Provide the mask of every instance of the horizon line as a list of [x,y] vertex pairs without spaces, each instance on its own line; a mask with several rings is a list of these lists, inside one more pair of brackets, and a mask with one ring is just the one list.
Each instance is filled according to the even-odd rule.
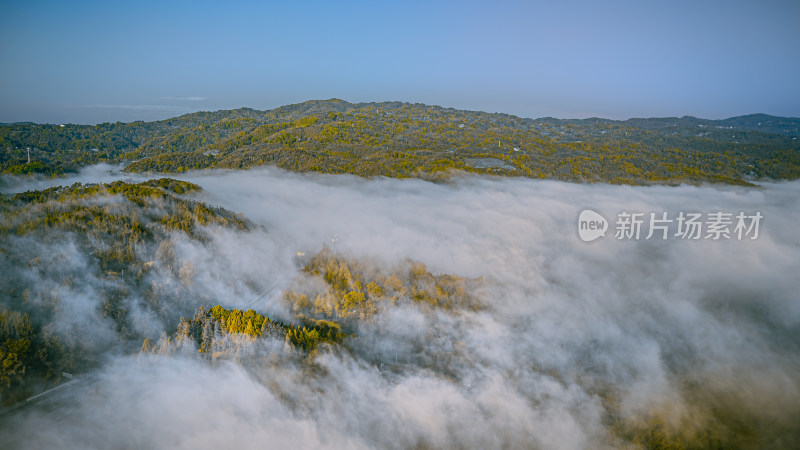
[[[0,126],[6,126],[32,124],[37,125],[51,125],[58,126],[63,125],[94,126],[102,124],[114,124],[118,123],[129,124],[139,122],[150,123],[173,119],[200,113],[214,113],[247,109],[260,112],[267,112],[282,108],[310,103],[342,102],[355,106],[373,104],[377,105],[391,103],[397,103],[411,105],[420,105],[439,108],[448,110],[505,115],[527,120],[542,120],[551,119],[568,121],[573,120],[583,121],[588,120],[603,120],[615,122],[624,122],[632,120],[677,119],[694,119],[706,121],[723,121],[737,118],[760,115],[777,118],[800,120],[800,117],[775,115],[762,112],[745,113],[717,119],[711,119],[688,114],[680,116],[632,116],[625,119],[615,119],[599,116],[575,117],[560,117],[548,115],[537,117],[529,117],[498,111],[492,112],[478,109],[458,108],[427,103],[396,100],[353,102],[334,97],[327,99],[311,99],[295,103],[289,103],[266,109],[261,109],[249,106],[242,106],[234,108],[202,109],[167,117],[162,119],[148,120],[140,119],[128,121],[106,121],[91,123],[64,122],[58,123],[29,121],[25,120],[10,122],[0,122]],[[101,105],[106,109],[112,109],[116,107],[123,109],[130,109],[130,105]],[[164,108],[176,108],[173,106],[165,106]],[[158,107],[150,106],[150,110]],[[86,104],[79,106],[85,108]]]

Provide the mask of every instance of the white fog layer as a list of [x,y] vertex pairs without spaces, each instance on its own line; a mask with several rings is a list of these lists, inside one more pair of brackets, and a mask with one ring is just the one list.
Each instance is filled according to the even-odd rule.
[[[321,351],[312,370],[271,339],[243,344],[241,353],[231,360],[208,362],[192,351],[128,355],[101,333],[92,337],[108,355],[100,370],[83,375],[63,409],[32,408],[1,432],[0,444],[33,448],[407,448],[411,447],[520,448],[599,448],[622,446],[609,404],[622,421],[635,417],[657,417],[668,428],[703,427],[713,420],[710,410],[733,409],[733,417],[719,427],[743,426],[737,420],[756,420],[748,425],[785,434],[768,442],[788,448],[799,443],[800,403],[800,182],[767,183],[758,188],[718,186],[639,187],[466,176],[441,185],[424,181],[293,174],[270,169],[190,173],[177,177],[202,186],[196,199],[239,213],[255,224],[249,231],[218,230],[208,243],[177,240],[176,258],[191,264],[193,289],[205,297],[181,300],[175,309],[185,315],[200,305],[248,308],[281,320],[292,319],[281,292],[297,280],[299,252],[312,256],[326,246],[338,253],[388,268],[409,259],[424,263],[430,272],[482,279],[479,296],[486,308],[453,313],[425,311],[406,304],[388,307],[360,325],[345,351]],[[51,296],[63,295],[56,328],[66,333],[88,328],[79,321],[96,318],[101,288],[93,281],[80,282],[82,257],[69,241],[47,251],[64,255],[63,271],[75,279],[72,291],[54,287]],[[680,213],[731,213],[730,238],[689,240],[676,236],[677,223],[672,221],[666,241],[659,232],[647,240],[650,212],[676,219]],[[107,174],[109,167],[92,168],[70,179],[30,182],[7,178],[2,190],[16,192],[75,182],[106,182],[126,176]],[[578,215],[589,207],[610,222],[605,237],[585,243],[578,236]],[[131,328],[150,336],[173,333],[176,324],[154,321],[146,311],[133,309]],[[621,212],[645,213],[640,239],[615,239],[615,225]],[[761,214],[757,239],[733,233],[738,213]],[[8,245],[37,245],[17,238]],[[385,361],[391,372],[373,361]]]

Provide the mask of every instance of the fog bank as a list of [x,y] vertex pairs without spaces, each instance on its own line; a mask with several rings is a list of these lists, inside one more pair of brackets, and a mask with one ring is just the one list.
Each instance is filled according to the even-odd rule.
[[[406,305],[387,308],[361,325],[345,351],[323,351],[311,367],[274,342],[252,342],[240,357],[211,363],[186,354],[115,356],[93,377],[92,388],[75,389],[68,416],[55,422],[52,412],[34,410],[24,415],[23,425],[4,432],[15,446],[80,448],[186,448],[316,446],[347,448],[470,447],[589,448],[622,446],[628,438],[615,427],[633,429],[647,422],[691,436],[696,430],[746,428],[758,437],[742,447],[791,447],[799,443],[796,424],[800,414],[800,238],[800,182],[768,183],[757,189],[721,186],[637,187],[468,176],[442,185],[418,180],[362,179],[348,176],[300,175],[269,169],[232,172],[210,171],[180,176],[205,188],[198,199],[241,213],[259,226],[246,232],[219,231],[208,244],[178,240],[175,249],[177,260],[191,262],[193,290],[204,295],[186,308],[214,302],[230,307],[248,307],[284,320],[292,315],[279,292],[297,278],[297,253],[314,254],[325,245],[340,254],[388,267],[410,259],[424,263],[431,272],[483,278],[480,311],[432,312]],[[762,214],[758,239],[682,240],[671,233],[668,239],[632,240],[614,239],[614,223],[620,212],[666,213],[673,219],[681,212]],[[578,214],[588,207],[609,220],[609,233],[592,243],[578,237]],[[81,181],[110,181],[107,167],[79,175]],[[13,180],[5,185],[27,190],[29,186]]]

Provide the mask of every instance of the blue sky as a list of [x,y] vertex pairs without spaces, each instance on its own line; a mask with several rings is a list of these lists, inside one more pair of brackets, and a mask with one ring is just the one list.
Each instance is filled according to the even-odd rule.
[[159,119],[194,111],[247,107],[266,109],[312,99],[340,98],[351,102],[397,100],[536,117],[579,118],[593,116],[616,118],[692,115],[711,119],[758,112],[800,117],[800,1],[694,1],[424,2],[202,2],[29,1],[0,3],[0,122],[26,121],[87,123]]

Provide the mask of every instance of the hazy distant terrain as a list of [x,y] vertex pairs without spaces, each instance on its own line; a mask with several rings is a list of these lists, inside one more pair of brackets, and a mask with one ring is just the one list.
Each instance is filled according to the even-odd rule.
[[[56,180],[6,177],[0,224],[0,397],[0,447],[153,448],[312,446],[367,448],[469,447],[473,448],[796,448],[800,440],[800,324],[796,275],[800,269],[800,183],[763,183],[761,188],[730,186],[623,186],[453,174],[449,182],[294,173],[272,168],[186,172],[169,179],[156,179],[99,166]],[[587,206],[611,219],[620,212],[759,212],[764,216],[758,239],[618,240],[612,234],[588,244],[577,236],[577,214]]]
[[93,126],[65,124],[43,125],[25,123],[0,126],[0,167],[4,173],[18,174],[33,173],[57,175],[100,162],[125,163],[129,172],[181,173],[188,170],[212,168],[245,168],[266,165],[297,172],[343,173],[365,176],[411,177],[439,180],[450,177],[454,171],[577,181],[648,184],[713,182],[744,185],[759,179],[797,179],[800,175],[800,119],[757,114],[721,120],[704,120],[691,117],[615,120],[597,119],[574,120],[526,119],[504,114],[467,111],[425,105],[394,102],[352,104],[341,100],[309,101],[265,111],[249,109],[196,113],[156,122],[106,123]]

